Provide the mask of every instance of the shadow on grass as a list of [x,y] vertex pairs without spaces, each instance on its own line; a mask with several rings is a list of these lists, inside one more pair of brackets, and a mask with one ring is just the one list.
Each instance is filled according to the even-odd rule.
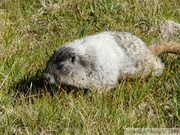
[[52,96],[53,90],[53,86],[52,86],[44,81],[43,77],[42,76],[42,71],[40,70],[38,70],[34,76],[28,75],[27,75],[22,79],[12,85],[14,86],[11,87],[12,91],[13,89],[17,95],[22,94],[25,96],[27,96],[37,94],[41,94],[45,92],[47,92],[51,94]]
[[88,90],[87,89],[83,90],[79,90],[78,88],[72,86],[62,85],[61,88],[58,88],[54,85],[49,84],[45,79],[44,81],[43,74],[42,70],[38,70],[34,76],[32,76],[28,75],[19,81],[13,84],[11,88],[11,90],[15,90],[13,91],[15,92],[17,97],[19,97],[21,95],[25,96],[23,97],[28,97],[33,95],[36,96],[44,95],[49,94],[47,95],[53,96],[58,92],[62,92],[62,91],[68,94],[70,93],[74,93],[77,94],[77,92],[83,91],[84,94],[86,94]]

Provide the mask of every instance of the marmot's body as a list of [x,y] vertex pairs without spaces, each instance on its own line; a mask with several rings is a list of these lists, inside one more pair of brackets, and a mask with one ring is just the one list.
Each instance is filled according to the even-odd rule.
[[55,51],[53,55],[47,63],[45,70],[44,75],[50,82],[57,85],[64,84],[70,85],[82,88],[109,89],[115,87],[119,79],[124,79],[128,77],[133,77],[144,76],[150,73],[154,75],[161,75],[164,66],[160,59],[159,59],[157,55],[168,51],[168,46],[174,46],[176,46],[169,51],[176,53],[180,52],[180,44],[174,42],[173,45],[170,45],[170,43],[164,43],[165,44],[162,48],[162,42],[159,46],[161,46],[161,50],[158,49],[158,45],[147,46],[141,39],[135,36],[130,33],[117,31],[107,31],[82,38],[66,44],[61,47]]

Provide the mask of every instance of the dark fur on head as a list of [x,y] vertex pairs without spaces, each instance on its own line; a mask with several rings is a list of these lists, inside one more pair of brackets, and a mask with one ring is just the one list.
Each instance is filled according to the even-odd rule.
[[55,81],[59,80],[63,74],[64,75],[70,73],[73,67],[73,65],[75,62],[76,57],[75,52],[74,54],[72,48],[62,47],[61,49],[54,52],[54,53],[47,63],[46,66],[44,73],[45,76],[50,73],[51,74],[54,76]]

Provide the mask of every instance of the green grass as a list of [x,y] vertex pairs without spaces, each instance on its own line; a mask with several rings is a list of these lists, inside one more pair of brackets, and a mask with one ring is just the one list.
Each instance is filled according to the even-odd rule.
[[[180,55],[167,55],[161,56],[166,67],[161,77],[149,77],[145,79],[136,78],[129,81],[120,81],[120,84],[112,91],[101,94],[89,90],[86,92],[82,90],[67,92],[61,89],[57,90],[50,86],[44,84],[42,80],[42,72],[46,62],[53,52],[53,50],[65,43],[84,36],[107,30],[121,30],[130,32],[135,34],[143,39],[148,43],[161,40],[160,27],[160,22],[169,19],[180,23],[180,6],[178,0],[150,0],[143,0],[141,1],[135,0],[60,0],[8,0],[4,1],[0,1],[0,134],[82,134],[123,134],[123,128],[173,128],[180,127]],[[170,37],[171,40],[180,41],[177,35]]]

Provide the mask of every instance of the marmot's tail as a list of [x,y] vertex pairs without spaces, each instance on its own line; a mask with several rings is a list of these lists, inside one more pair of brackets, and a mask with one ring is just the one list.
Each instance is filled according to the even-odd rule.
[[165,53],[169,53],[180,54],[180,43],[174,42],[159,42],[161,43],[157,43],[149,46],[148,47],[155,55],[159,55]]

